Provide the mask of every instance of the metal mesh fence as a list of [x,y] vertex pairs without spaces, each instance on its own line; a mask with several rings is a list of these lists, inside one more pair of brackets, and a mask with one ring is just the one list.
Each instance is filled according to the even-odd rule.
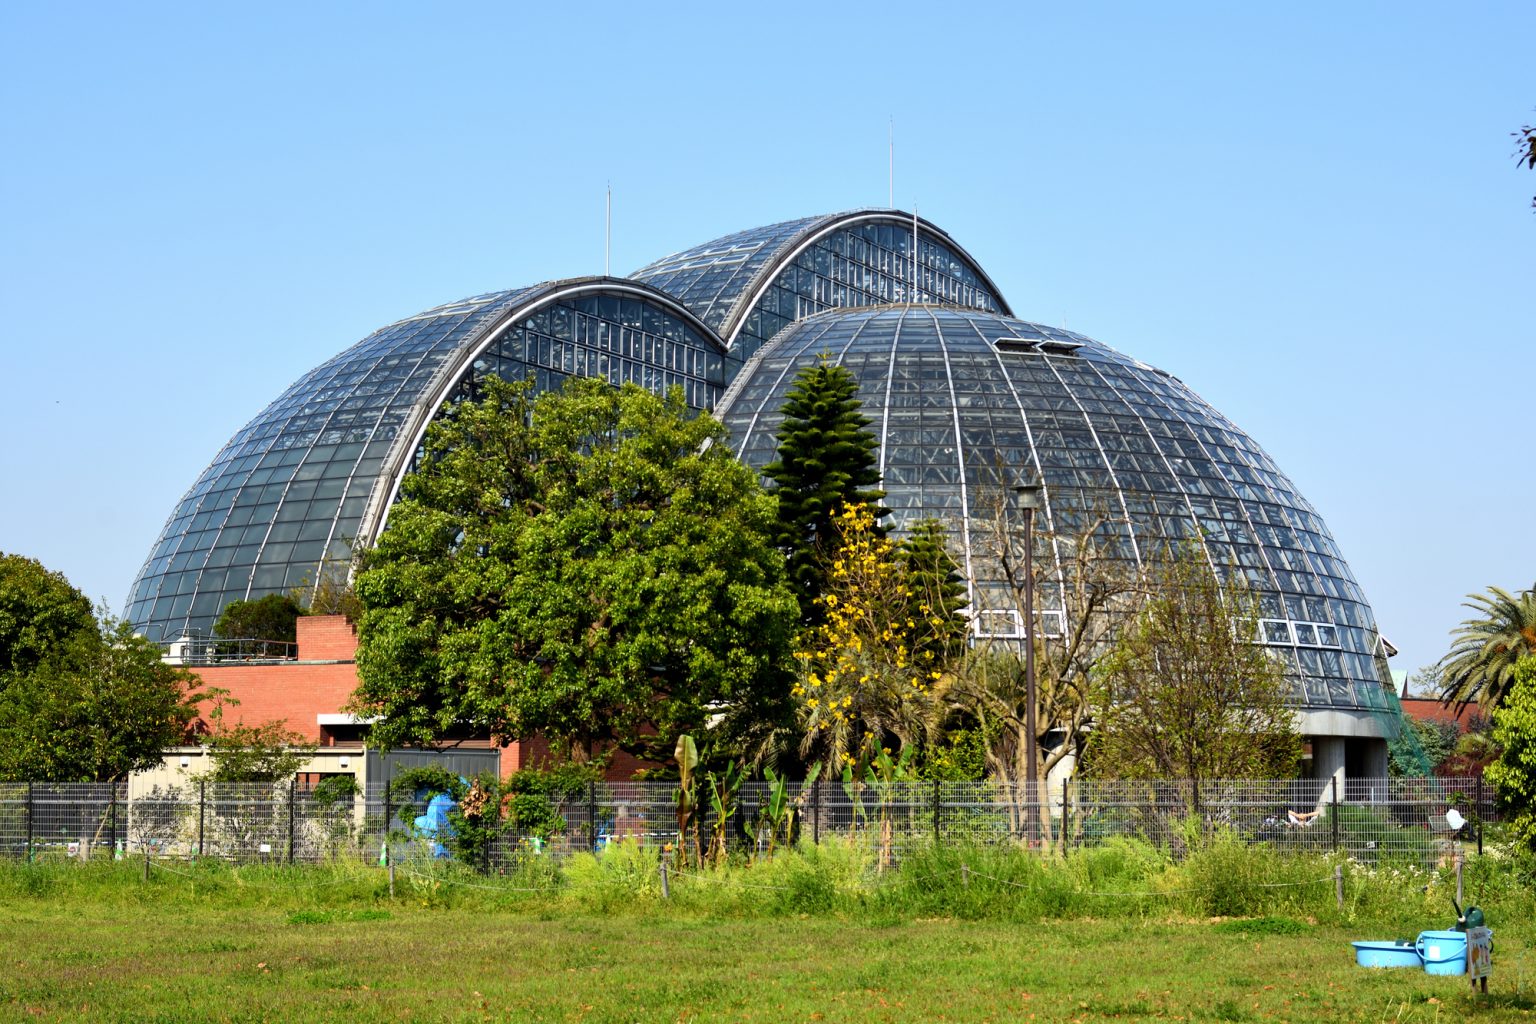
[[119,849],[127,840],[127,784],[32,783],[26,787],[20,810],[25,827],[24,850],[34,856],[41,851],[52,851],[83,859]]
[[[1220,832],[1233,840],[1297,852],[1343,851],[1361,862],[1435,866],[1448,860],[1456,837],[1445,816],[1453,806],[1473,823],[1461,838],[1480,838],[1479,822],[1497,820],[1491,792],[1478,779],[1356,779],[1341,787],[1320,780],[1132,781],[1072,781],[1064,786],[1031,788],[995,782],[789,783],[777,791],[766,782],[742,784],[723,819],[701,783],[698,812],[680,841],[703,854],[719,844],[733,852],[839,837],[869,841],[895,857],[913,843],[1016,845],[1067,853],[1129,836],[1181,854],[1195,841]],[[445,856],[447,851],[424,824],[422,801],[401,801],[378,783],[358,795],[327,801],[288,782],[245,784],[192,783],[130,794],[127,784],[0,783],[0,856],[33,860],[128,855],[289,863],[378,858],[386,842],[400,855]],[[485,863],[503,868],[528,855],[562,857],[625,840],[657,846],[679,842],[675,782],[614,782],[593,784],[574,792],[538,794],[540,829],[508,830],[491,843]]]

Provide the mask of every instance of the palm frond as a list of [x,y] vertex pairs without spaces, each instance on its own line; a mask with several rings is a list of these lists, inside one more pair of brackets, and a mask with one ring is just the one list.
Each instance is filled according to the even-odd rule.
[[1463,606],[1478,614],[1463,621],[1452,633],[1453,645],[1436,667],[1442,678],[1441,702],[1446,705],[1456,704],[1458,713],[1474,702],[1487,710],[1500,705],[1514,685],[1514,668],[1521,657],[1536,652],[1536,587],[1514,595],[1499,587],[1490,587],[1486,594],[1470,594]]

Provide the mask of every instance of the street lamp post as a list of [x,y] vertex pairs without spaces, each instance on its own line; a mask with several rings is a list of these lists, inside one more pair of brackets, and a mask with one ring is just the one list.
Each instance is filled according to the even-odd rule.
[[1026,751],[1025,756],[1029,774],[1029,798],[1032,805],[1039,802],[1037,738],[1037,685],[1035,667],[1035,632],[1032,528],[1035,511],[1041,506],[1043,488],[1039,484],[1019,483],[1012,488],[1024,517],[1024,599],[1026,710]]

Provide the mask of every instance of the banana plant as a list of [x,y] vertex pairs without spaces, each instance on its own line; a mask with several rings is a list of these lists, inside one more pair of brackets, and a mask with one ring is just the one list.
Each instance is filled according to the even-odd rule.
[[764,773],[769,786],[768,798],[759,813],[766,827],[767,855],[771,858],[774,852],[777,837],[788,815],[792,814],[788,793],[787,779],[776,774],[771,766],[765,766]]
[[887,748],[883,748],[876,753],[868,768],[868,778],[871,783],[886,786],[899,782],[909,781],[915,776],[911,767],[914,749],[911,745],[903,748],[898,756],[893,759]]
[[736,812],[738,794],[745,772],[732,760],[727,764],[723,777],[717,778],[713,772],[706,773],[706,779],[713,817],[711,840],[708,853],[709,860],[717,868],[724,864],[727,856],[726,834],[730,822]]
[[856,770],[859,766],[855,762],[850,761],[844,763],[841,775],[842,788],[850,803],[852,832],[856,835],[864,825],[867,816],[863,803],[863,791],[866,781]]
[[771,766],[764,766],[764,775],[769,787],[767,798],[759,807],[755,819],[744,826],[753,841],[753,856],[762,853],[770,859],[773,855],[777,833],[783,822],[786,813],[790,813],[787,795],[787,780],[778,776]]
[[876,789],[879,809],[879,855],[876,868],[882,872],[890,864],[893,842],[892,805],[894,801],[897,785],[911,780],[914,776],[911,764],[914,748],[906,745],[894,760],[886,748],[881,748],[875,754],[866,770],[866,781]]
[[822,770],[822,762],[817,761],[809,769],[803,784],[798,794],[790,804],[786,813],[783,832],[785,846],[793,845],[796,827],[796,818],[803,815],[806,802],[812,793]]
[[821,771],[821,762],[816,762],[810,769],[799,793],[791,799],[788,791],[789,779],[778,775],[771,766],[764,766],[764,775],[769,787],[767,798],[759,808],[756,818],[744,826],[754,842],[754,852],[762,852],[771,859],[780,842],[787,846],[792,845],[795,832],[795,819],[803,808]]
[[677,868],[686,868],[688,864],[687,843],[690,833],[696,834],[695,827],[698,807],[696,770],[699,763],[699,756],[694,739],[690,735],[684,734],[679,737],[675,749],[674,756],[679,768],[679,786],[674,792],[678,831],[675,852],[675,859]]

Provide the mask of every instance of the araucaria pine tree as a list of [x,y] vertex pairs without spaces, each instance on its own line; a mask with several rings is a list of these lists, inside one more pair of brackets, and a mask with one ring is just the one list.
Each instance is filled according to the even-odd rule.
[[946,544],[947,530],[941,519],[925,518],[912,525],[908,534],[897,547],[895,554],[903,569],[909,596],[908,618],[925,620],[931,625],[921,642],[937,664],[948,666],[966,647],[967,620],[963,612],[968,602],[964,579]]
[[826,590],[830,561],[839,544],[835,517],[846,504],[869,506],[878,537],[887,531],[877,523],[889,511],[878,503],[885,493],[877,488],[880,479],[875,454],[878,444],[861,409],[854,374],[823,356],[813,365],[801,370],[786,396],[776,460],[764,468],[764,475],[776,484],[779,526],[775,541],[786,554],[789,580],[799,600],[804,622],[819,622],[823,614],[815,599]]

